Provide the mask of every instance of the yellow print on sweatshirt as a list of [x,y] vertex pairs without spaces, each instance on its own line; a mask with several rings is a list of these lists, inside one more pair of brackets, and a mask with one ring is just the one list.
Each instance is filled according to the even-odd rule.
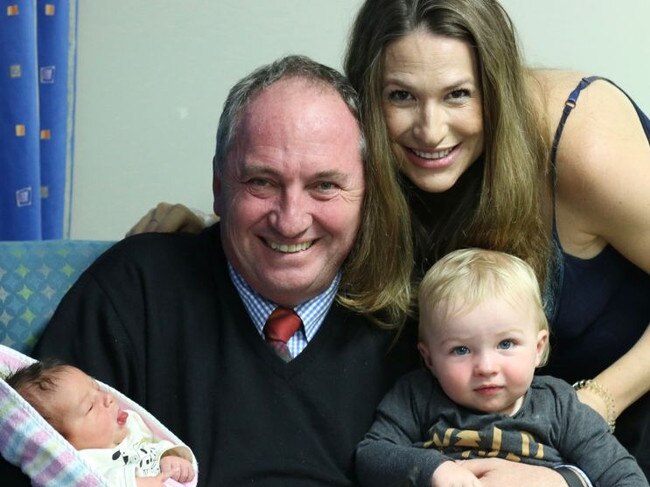
[[522,457],[527,458],[544,459],[544,445],[537,442],[531,434],[523,431],[511,432],[505,432],[506,436],[504,441],[504,431],[497,427],[480,431],[474,430],[464,430],[453,428],[446,428],[440,436],[438,431],[434,431],[430,439],[423,444],[424,448],[435,448],[445,453],[460,452],[461,458],[498,457],[513,461],[521,461]]

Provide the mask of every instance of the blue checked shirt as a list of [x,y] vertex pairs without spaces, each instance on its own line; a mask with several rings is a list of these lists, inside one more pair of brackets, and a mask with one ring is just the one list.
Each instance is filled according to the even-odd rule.
[[[304,349],[317,332],[322,324],[327,313],[332,305],[338,289],[341,277],[340,271],[330,285],[323,293],[295,307],[294,310],[301,319],[303,326],[288,340],[287,345],[292,357],[297,357]],[[266,321],[277,305],[261,296],[250,287],[228,262],[229,274],[234,285],[238,292],[249,315],[260,335],[263,339],[263,329]]]

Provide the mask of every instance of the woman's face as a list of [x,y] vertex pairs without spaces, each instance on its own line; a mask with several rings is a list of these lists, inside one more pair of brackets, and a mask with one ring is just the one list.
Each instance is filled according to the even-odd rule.
[[382,104],[392,148],[400,164],[401,171],[418,187],[424,191],[437,193],[449,190],[469,166],[479,157],[483,150],[482,97],[474,52],[466,42],[454,38],[432,34],[423,30],[419,30],[392,42],[386,47],[384,61]]

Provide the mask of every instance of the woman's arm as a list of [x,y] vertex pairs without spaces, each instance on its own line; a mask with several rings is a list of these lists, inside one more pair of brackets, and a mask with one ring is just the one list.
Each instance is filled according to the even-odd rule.
[[[593,257],[609,244],[646,273],[650,273],[650,147],[636,112],[626,96],[615,87],[605,81],[597,81],[581,93],[579,101],[567,122],[558,152],[557,219],[558,230],[563,247],[571,254],[583,258]],[[634,347],[616,362],[594,378],[607,393],[602,395],[590,387],[579,390],[579,398],[607,418],[606,394],[610,394],[615,404],[616,414],[620,413],[650,389],[650,331],[646,331]]]
[[[625,409],[650,390],[650,325],[634,346],[634,347],[613,364],[595,377],[594,379],[604,390],[606,394],[610,394],[614,403],[616,417]],[[579,399],[593,408],[607,420],[608,416],[607,403],[604,394],[598,392],[592,388],[583,388],[578,391]]]

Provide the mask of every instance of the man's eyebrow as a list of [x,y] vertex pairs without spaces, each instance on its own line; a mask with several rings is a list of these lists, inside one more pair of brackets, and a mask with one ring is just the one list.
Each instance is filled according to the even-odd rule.
[[[260,164],[242,165],[240,175],[244,177],[252,175],[262,175],[281,176],[282,172],[268,166]],[[349,178],[349,174],[338,170],[324,170],[316,173],[310,176],[311,179],[345,181]]]
[[350,174],[335,170],[330,170],[328,171],[323,171],[319,172],[314,175],[315,179],[324,179],[343,180],[347,180]]
[[242,176],[255,175],[278,175],[281,173],[273,168],[262,164],[244,164],[240,166],[240,173]]

